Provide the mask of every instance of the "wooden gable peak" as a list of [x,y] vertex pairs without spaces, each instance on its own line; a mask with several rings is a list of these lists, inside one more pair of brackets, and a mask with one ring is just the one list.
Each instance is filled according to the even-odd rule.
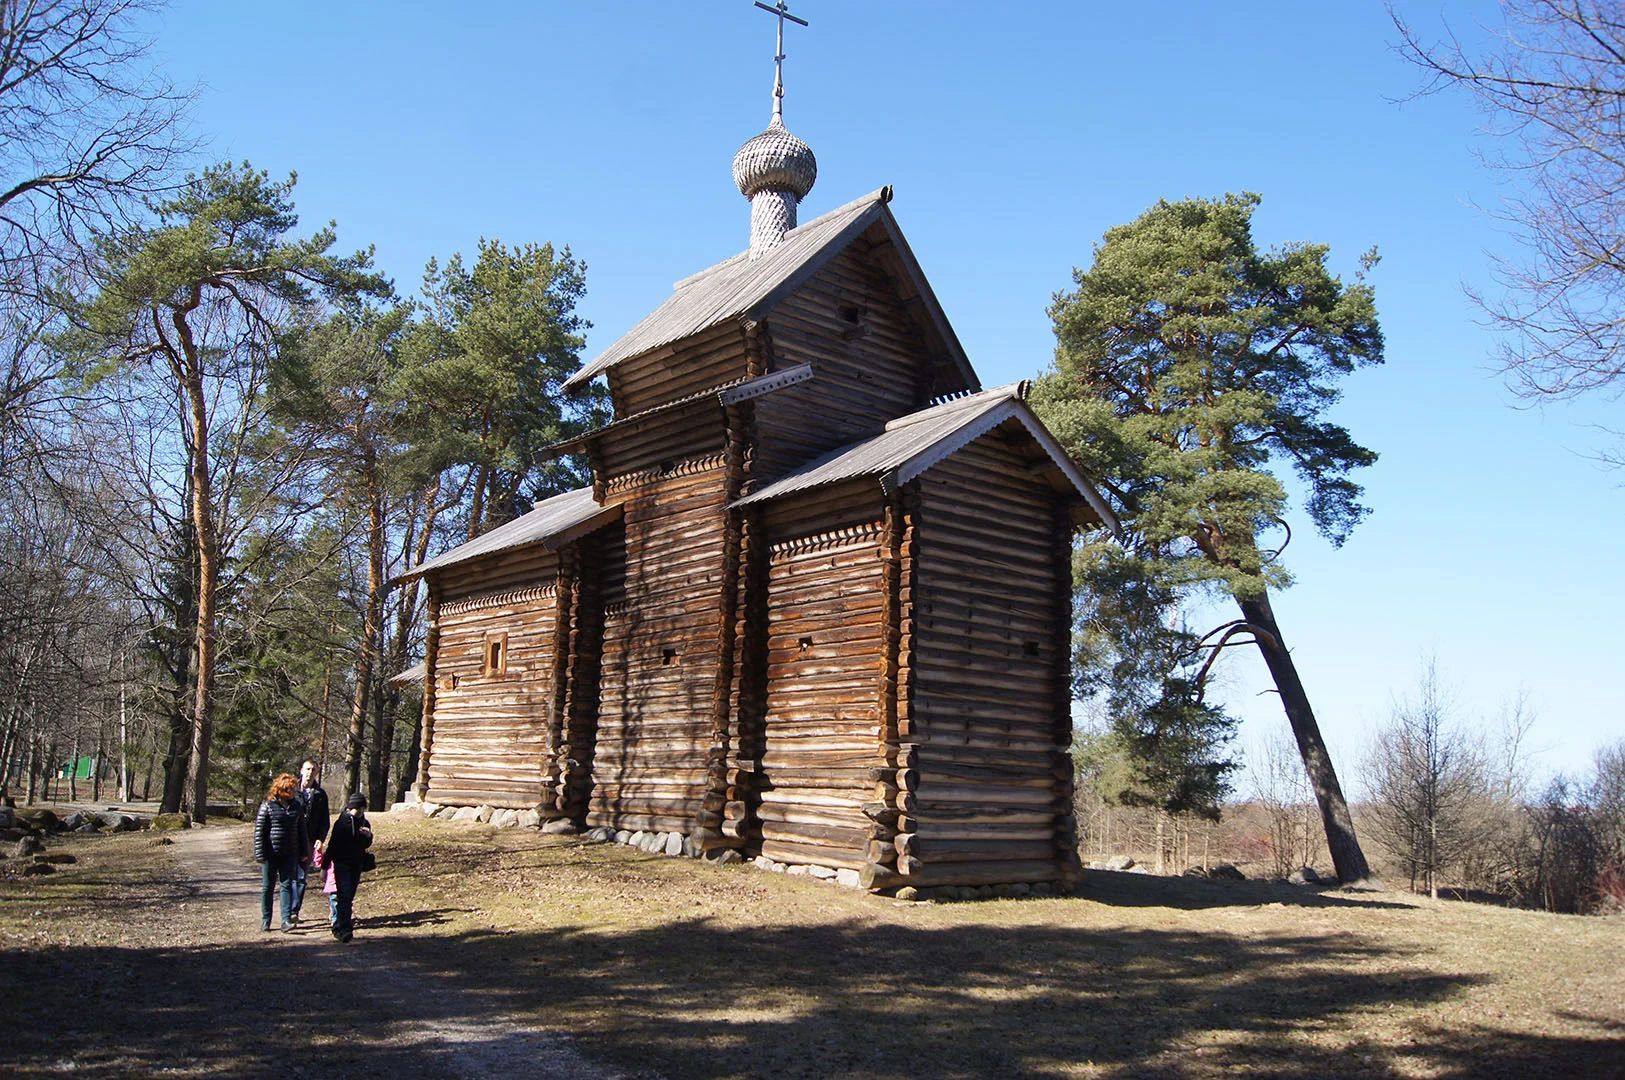
[[927,332],[937,339],[967,389],[980,390],[979,379],[888,207],[893,189],[886,186],[787,232],[781,242],[753,262],[746,251],[676,283],[672,296],[566,381],[565,389],[575,389],[622,363],[661,349],[732,320],[745,330],[761,322],[782,301],[872,227],[881,230],[892,265],[917,297]]
[[894,420],[879,434],[835,450],[737,500],[733,506],[745,506],[852,479],[872,477],[889,493],[998,427],[1013,422],[1021,426],[1047,456],[1051,465],[1086,503],[1099,523],[1116,531],[1120,528],[1109,506],[1024,401],[1029,383],[1019,382],[959,397]]

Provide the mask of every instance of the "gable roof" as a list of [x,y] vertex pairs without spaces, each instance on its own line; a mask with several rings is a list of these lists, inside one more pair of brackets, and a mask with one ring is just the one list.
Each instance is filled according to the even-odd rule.
[[620,504],[604,506],[594,501],[592,487],[583,487],[554,496],[539,503],[528,513],[402,573],[396,580],[405,580],[483,556],[539,542],[553,550],[618,518],[622,512]]
[[1024,401],[1027,383],[1015,383],[969,395],[904,416],[888,423],[883,433],[836,450],[736,501],[733,506],[744,506],[846,480],[867,477],[876,477],[884,490],[891,492],[1007,421],[1019,421],[1104,524],[1116,531],[1118,525],[1109,507]]
[[924,313],[969,388],[978,389],[980,385],[967,357],[887,207],[892,189],[886,186],[787,232],[781,242],[753,262],[745,251],[676,283],[673,295],[565,382],[565,389],[575,389],[622,362],[672,344],[733,319],[747,325],[760,321],[781,301],[875,223],[881,224],[897,253],[900,266],[921,298]]

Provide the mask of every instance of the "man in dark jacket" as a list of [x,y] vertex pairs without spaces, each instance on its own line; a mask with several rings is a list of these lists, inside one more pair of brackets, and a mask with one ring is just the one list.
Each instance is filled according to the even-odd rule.
[[[301,766],[298,799],[302,807],[311,846],[323,844],[327,838],[330,826],[330,814],[328,798],[320,782],[318,768],[312,760],[305,760]],[[297,874],[293,888],[293,922],[297,925],[307,884],[307,876],[303,863]],[[307,862],[312,852],[308,849],[304,854]]]
[[293,883],[310,845],[302,807],[296,796],[296,781],[292,775],[285,773],[277,777],[256,815],[254,838],[254,857],[262,867],[262,931],[270,930],[273,891],[279,882],[283,932],[293,929]]
[[350,942],[353,931],[353,902],[358,887],[363,853],[372,843],[373,833],[365,814],[367,802],[364,793],[356,792],[349,797],[346,810],[333,825],[324,849],[324,861],[331,864],[334,870],[336,892],[331,899],[332,933],[341,942]]

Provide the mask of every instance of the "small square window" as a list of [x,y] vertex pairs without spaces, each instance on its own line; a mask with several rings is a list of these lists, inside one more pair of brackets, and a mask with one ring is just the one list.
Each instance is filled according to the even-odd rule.
[[1023,646],[1024,655],[1028,657],[1036,657],[1040,655],[1039,643],[1035,641],[1026,641]]
[[490,631],[486,633],[483,661],[483,674],[488,675],[499,675],[505,673],[507,658],[507,633],[503,631]]
[[663,666],[670,666],[676,664],[678,659],[678,652],[674,649],[663,649],[661,662]]

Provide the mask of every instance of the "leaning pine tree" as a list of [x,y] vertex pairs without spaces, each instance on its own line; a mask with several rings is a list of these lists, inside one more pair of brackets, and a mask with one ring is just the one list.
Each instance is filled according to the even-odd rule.
[[[1108,230],[1088,271],[1074,271],[1075,291],[1057,295],[1051,312],[1057,335],[1056,370],[1042,380],[1033,398],[1049,427],[1111,492],[1133,551],[1157,553],[1148,573],[1187,592],[1215,590],[1236,600],[1243,617],[1197,639],[1209,657],[1227,645],[1256,642],[1276,684],[1319,803],[1335,870],[1344,883],[1366,878],[1369,870],[1311,706],[1272,610],[1269,591],[1291,583],[1268,536],[1285,534],[1286,493],[1272,468],[1290,464],[1309,491],[1306,512],[1322,534],[1339,546],[1367,512],[1349,472],[1375,462],[1376,455],[1322,416],[1339,397],[1338,380],[1358,367],[1381,363],[1384,348],[1371,289],[1360,281],[1347,287],[1327,270],[1324,245],[1295,244],[1267,253],[1256,249],[1249,225],[1259,197],[1248,195],[1158,203],[1130,224]],[[1376,258],[1374,250],[1362,259],[1361,279]]]

